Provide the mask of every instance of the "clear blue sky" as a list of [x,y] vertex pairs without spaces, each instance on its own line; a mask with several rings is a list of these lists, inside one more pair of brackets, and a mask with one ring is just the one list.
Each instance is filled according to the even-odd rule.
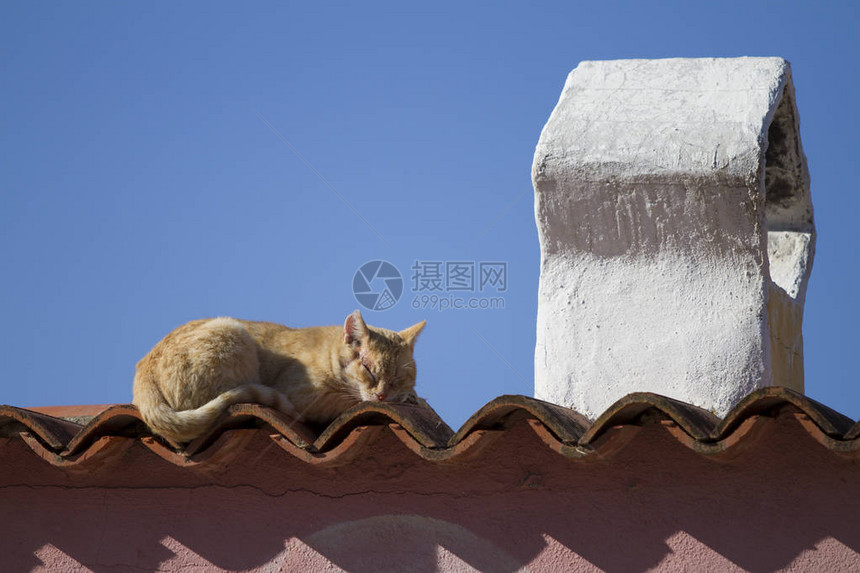
[[[845,2],[683,2],[545,2],[502,9],[489,2],[426,3],[415,9],[402,3],[280,2],[238,3],[5,3],[0,24],[0,300],[2,306],[0,402],[18,406],[130,402],[134,364],[169,330],[190,319],[220,315],[269,320],[295,326],[339,323],[358,306],[351,289],[357,267],[375,258],[390,261],[404,274],[405,292],[395,308],[364,314],[369,323],[399,329],[426,318],[429,323],[418,345],[419,390],[455,429],[475,410],[500,393],[532,394],[539,257],[530,174],[534,147],[570,70],[585,59],[736,56],[783,56],[792,62],[819,237],[804,319],[807,394],[855,418],[860,417],[860,390],[855,363],[860,341],[857,296],[860,132],[857,3]],[[507,262],[508,280],[504,310],[414,310],[410,267],[416,261]]]

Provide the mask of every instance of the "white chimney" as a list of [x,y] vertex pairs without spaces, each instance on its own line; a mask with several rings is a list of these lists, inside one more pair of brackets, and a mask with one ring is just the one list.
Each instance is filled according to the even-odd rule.
[[803,391],[802,317],[805,292],[813,258],[815,235],[806,161],[801,146],[790,65],[781,58],[738,58],[734,59],[684,59],[583,62],[569,74],[563,92],[540,137],[533,164],[536,217],[542,253],[535,364],[535,397],[573,408],[593,419],[620,397],[635,391],[652,391],[698,405],[723,415],[750,391],[775,384]]

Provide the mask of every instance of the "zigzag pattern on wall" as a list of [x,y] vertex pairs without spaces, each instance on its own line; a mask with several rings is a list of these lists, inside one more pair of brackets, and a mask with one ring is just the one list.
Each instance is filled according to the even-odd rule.
[[776,416],[793,416],[815,440],[836,454],[855,457],[860,449],[860,423],[800,394],[784,388],[774,387],[756,391],[743,400],[722,419],[696,406],[652,393],[634,393],[620,399],[593,422],[573,410],[524,396],[508,395],[496,398],[477,411],[456,433],[427,405],[363,403],[352,408],[323,429],[316,430],[267,407],[254,404],[234,404],[208,433],[185,446],[151,435],[133,404],[108,406],[84,425],[35,411],[0,405],[0,437],[23,440],[35,454],[54,466],[74,472],[89,472],[114,462],[133,444],[141,443],[169,463],[184,467],[207,469],[223,467],[260,431],[291,455],[309,464],[334,465],[346,463],[362,452],[362,446],[380,432],[391,432],[416,455],[433,463],[459,463],[480,454],[482,447],[504,437],[506,429],[521,422],[528,425],[548,448],[566,457],[575,459],[604,458],[623,448],[643,425],[659,424],[681,443],[699,454],[727,459],[744,450]]

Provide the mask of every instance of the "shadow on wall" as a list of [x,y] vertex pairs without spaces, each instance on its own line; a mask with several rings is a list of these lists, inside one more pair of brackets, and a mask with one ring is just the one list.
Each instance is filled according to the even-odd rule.
[[768,421],[757,441],[732,460],[718,462],[689,450],[658,423],[635,429],[633,439],[611,458],[572,461],[546,448],[524,420],[515,424],[470,462],[448,466],[422,461],[385,430],[352,464],[330,469],[314,468],[287,456],[261,432],[225,472],[210,476],[169,465],[142,447],[134,446],[120,464],[97,475],[67,476],[35,457],[18,438],[0,438],[0,447],[22,463],[0,469],[0,513],[5,524],[0,549],[7,570],[106,571],[175,570],[194,566],[235,570],[318,570],[336,567],[355,572],[455,570],[474,569],[493,572],[587,569],[633,572],[657,566],[695,569],[770,571],[792,566],[806,569],[860,566],[860,476],[855,463],[824,448],[806,433],[791,414]]
[[[351,571],[459,571],[467,565],[480,571],[516,571],[522,565],[501,547],[481,538],[458,524],[417,515],[396,515],[389,514],[333,525],[310,536],[302,541],[314,551],[322,564],[329,561]],[[287,570],[302,570],[306,551],[300,542],[285,552],[283,560]]]

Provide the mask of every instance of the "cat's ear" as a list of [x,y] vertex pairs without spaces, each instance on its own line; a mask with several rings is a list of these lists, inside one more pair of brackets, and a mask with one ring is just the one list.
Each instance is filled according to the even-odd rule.
[[408,345],[413,346],[415,341],[420,333],[426,325],[426,320],[418,323],[408,328],[403,330],[398,333],[399,335]]
[[345,319],[343,334],[343,342],[348,345],[365,340],[369,336],[368,328],[363,319],[359,310],[356,310]]

